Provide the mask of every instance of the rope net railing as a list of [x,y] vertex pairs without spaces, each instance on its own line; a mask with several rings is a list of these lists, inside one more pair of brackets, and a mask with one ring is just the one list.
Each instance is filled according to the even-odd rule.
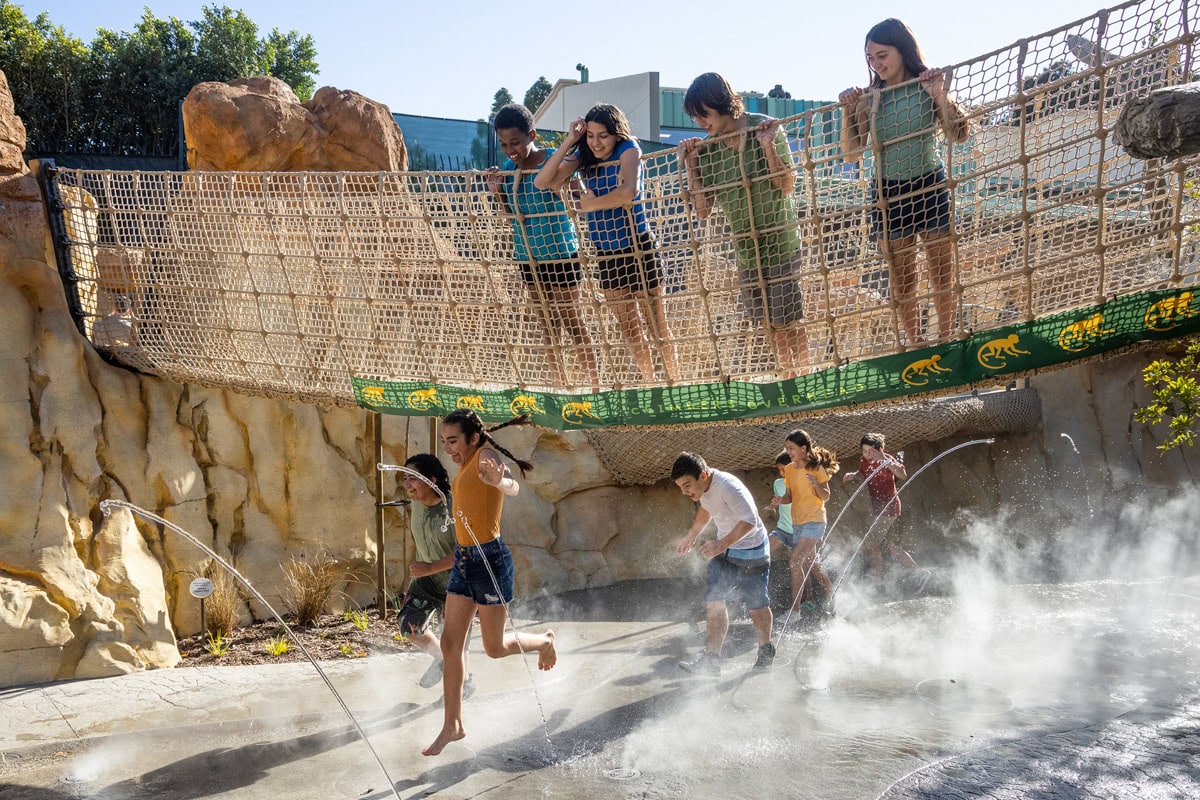
[[[946,70],[955,113],[970,125],[963,142],[953,142],[935,111],[913,130],[899,131],[896,105],[929,97],[917,81],[870,97],[850,111],[870,129],[859,163],[842,156],[843,108],[834,104],[781,121],[777,132],[704,142],[692,170],[676,149],[642,156],[640,203],[604,212],[577,211],[578,184],[550,193],[537,189],[532,172],[292,173],[161,173],[58,170],[54,176],[64,207],[70,259],[86,335],[126,364],[176,380],[327,403],[373,405],[402,413],[437,413],[439,386],[470,406],[490,390],[528,398],[595,396],[595,403],[568,403],[578,423],[601,419],[602,397],[635,388],[692,393],[695,387],[792,382],[802,390],[776,411],[801,409],[829,385],[826,406],[876,401],[940,387],[901,375],[937,376],[939,355],[922,350],[969,340],[992,349],[969,356],[985,367],[971,382],[987,379],[993,364],[1028,354],[1021,325],[1083,309],[1079,336],[1101,339],[1109,323],[1086,326],[1096,304],[1153,290],[1185,290],[1200,275],[1200,160],[1137,161],[1112,141],[1112,130],[1124,102],[1151,89],[1197,79],[1196,7],[1185,0],[1149,0],[1119,6]],[[937,246],[907,234],[909,219],[932,216],[945,222]],[[889,379],[858,376],[859,367],[889,356],[909,359]],[[935,204],[917,172],[931,166],[947,190],[944,208]],[[579,175],[593,195],[614,182],[611,164]],[[877,242],[881,235],[910,269],[891,269]],[[1191,319],[1190,295],[1175,294],[1175,317]],[[792,166],[773,170],[769,149]],[[1096,353],[1062,348],[1070,358]]]

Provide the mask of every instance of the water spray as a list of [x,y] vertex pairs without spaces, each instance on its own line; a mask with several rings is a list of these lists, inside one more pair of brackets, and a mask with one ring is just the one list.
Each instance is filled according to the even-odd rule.
[[[975,445],[986,444],[990,445],[996,441],[993,437],[968,441],[942,451],[913,474],[904,483],[897,491],[897,496],[909,488],[915,479],[928,468],[953,452]],[[854,559],[862,548],[866,540],[877,523],[887,509],[885,508],[873,519],[871,524],[861,538],[853,553],[844,566],[829,598],[829,602],[831,602],[844,581]],[[851,497],[846,506],[867,484],[870,478],[888,465],[886,463],[875,469]],[[793,611],[790,607],[789,613],[779,631],[778,637],[780,641]],[[831,528],[818,550],[818,557],[825,544],[830,538]],[[806,571],[802,585],[807,582],[808,576]],[[841,513],[834,523],[841,519]],[[796,663],[799,664],[798,651]],[[802,652],[804,644],[802,644],[800,649]],[[844,506],[842,512],[846,511]]]
[[393,780],[365,732],[329,678],[299,638],[276,610],[254,586],[240,572],[204,543],[182,528],[153,513],[125,501],[108,499],[100,502],[100,510],[107,519],[115,508],[123,508],[157,524],[183,537],[203,551],[226,570],[267,608],[312,665],[358,733],[384,776],[393,795],[397,800],[401,800]]

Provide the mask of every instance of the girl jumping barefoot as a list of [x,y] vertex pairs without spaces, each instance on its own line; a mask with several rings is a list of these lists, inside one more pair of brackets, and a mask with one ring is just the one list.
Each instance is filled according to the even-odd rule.
[[538,652],[538,669],[549,670],[557,663],[553,632],[548,630],[543,635],[506,634],[507,604],[512,601],[514,568],[510,550],[500,538],[500,520],[504,496],[518,495],[519,485],[500,460],[500,453],[515,463],[523,474],[533,466],[516,458],[491,437],[491,432],[513,424],[526,424],[527,417],[518,417],[485,431],[479,415],[468,409],[456,409],[444,418],[442,426],[442,448],[460,468],[452,484],[457,545],[448,586],[441,643],[443,657],[444,723],[440,734],[421,752],[427,756],[438,755],[448,743],[466,737],[462,720],[463,648],[472,619],[478,612],[481,636],[486,654],[493,659],[525,652]]

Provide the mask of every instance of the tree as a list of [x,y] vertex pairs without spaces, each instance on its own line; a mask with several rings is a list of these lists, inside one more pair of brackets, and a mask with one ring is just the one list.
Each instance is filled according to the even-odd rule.
[[301,99],[309,99],[315,86],[316,51],[312,36],[275,30],[261,39],[256,24],[242,12],[214,4],[203,8],[200,20],[185,22],[175,18],[159,19],[147,8],[133,30],[124,33],[101,28],[89,46],[68,34],[42,14],[30,23],[21,8],[8,0],[0,0],[0,68],[7,73],[17,112],[26,123],[28,148],[33,153],[96,152],[124,155],[173,155],[177,149],[179,104],[196,83],[267,74],[288,81]]
[[530,87],[526,92],[524,96],[524,105],[528,108],[531,113],[536,113],[537,110],[549,95],[552,89],[551,85],[545,76],[540,76]]
[[513,102],[514,98],[506,87],[501,87],[494,95],[492,106],[488,119],[489,123],[493,121],[499,110],[504,106]]
[[791,99],[792,97],[791,93],[784,90],[781,84],[776,84],[774,88],[770,90],[767,94],[768,98]]
[[1197,430],[1200,426],[1200,339],[1192,341],[1187,347],[1184,355],[1178,361],[1164,360],[1155,360],[1143,370],[1143,379],[1153,394],[1153,402],[1144,408],[1135,411],[1135,419],[1146,424],[1157,424],[1169,417],[1168,429],[1169,437],[1158,449],[1167,450],[1186,444],[1190,446],[1195,445]]

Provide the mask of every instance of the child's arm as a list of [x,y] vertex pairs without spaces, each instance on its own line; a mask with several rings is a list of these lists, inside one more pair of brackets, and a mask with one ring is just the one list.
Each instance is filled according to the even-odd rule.
[[420,577],[450,570],[453,566],[455,553],[451,552],[444,557],[434,562],[425,562],[415,561],[411,563],[409,568],[410,574],[414,577]]
[[932,98],[939,123],[951,143],[964,143],[969,137],[969,123],[958,106],[950,97],[946,89],[949,74],[940,69],[930,69],[923,71],[919,77],[922,87]]
[[722,538],[704,543],[700,548],[701,555],[710,559],[724,552],[732,545],[747,535],[750,531],[754,529],[754,525],[745,521],[740,521],[734,525],[729,534]]
[[840,144],[844,160],[848,162],[858,162],[866,148],[869,129],[866,101],[867,95],[863,88],[853,87],[842,92],[839,96],[842,114],[842,130]]
[[581,211],[590,212],[631,206],[640,189],[641,169],[640,149],[636,147],[630,147],[622,153],[619,162],[619,170],[617,186],[601,197],[585,191],[581,198],[579,206]]
[[696,540],[704,529],[708,524],[711,518],[710,513],[701,506],[698,510],[693,522],[688,531],[678,542],[676,547],[677,553],[684,555],[691,551],[694,546]]
[[693,137],[681,141],[678,146],[679,156],[684,163],[688,177],[688,187],[698,218],[702,220],[707,219],[711,212],[713,203],[710,193],[704,189],[699,172],[699,150],[703,143],[701,139]]
[[819,481],[813,472],[806,472],[805,476],[809,481],[812,487],[814,493],[823,504],[828,501],[831,495],[829,484],[828,475],[825,481]]
[[501,462],[498,454],[489,448],[485,448],[480,454],[478,461],[477,473],[481,481],[497,488],[506,496],[516,496],[519,492],[519,483],[509,474],[506,466]]
[[578,168],[579,160],[573,152],[587,129],[581,116],[571,123],[564,139],[557,149],[548,157],[535,177],[534,183],[537,188],[545,190],[556,190],[565,185]]
[[766,159],[771,175],[771,181],[784,196],[790,195],[795,189],[796,175],[794,169],[794,165],[785,134],[776,119],[764,119],[757,127],[755,133],[763,147]]
[[499,167],[492,166],[485,169],[485,177],[490,190],[497,202],[506,213],[512,213],[512,209],[508,203],[507,196],[504,190],[504,176],[500,174]]

